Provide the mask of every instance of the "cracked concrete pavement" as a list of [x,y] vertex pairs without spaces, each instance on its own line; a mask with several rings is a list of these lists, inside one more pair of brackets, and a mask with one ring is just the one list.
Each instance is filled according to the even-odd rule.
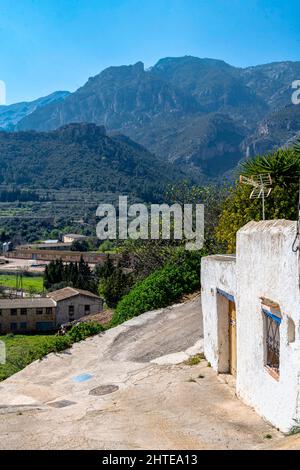
[[[281,444],[283,436],[259,417],[255,412],[237,399],[232,388],[209,367],[205,360],[194,366],[189,366],[183,363],[190,356],[202,351],[202,322],[200,297],[188,302],[152,312],[148,312],[100,335],[76,344],[69,350],[60,354],[52,354],[35,363],[0,384],[0,449],[223,449],[249,449],[266,447],[266,435],[272,435],[272,445]],[[104,395],[90,395],[90,391],[105,384],[119,387],[115,392]]]

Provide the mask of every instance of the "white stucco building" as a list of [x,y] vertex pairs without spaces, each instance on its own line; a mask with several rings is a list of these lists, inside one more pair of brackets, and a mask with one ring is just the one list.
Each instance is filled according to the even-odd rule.
[[300,273],[299,252],[292,249],[297,229],[296,222],[284,220],[249,222],[238,232],[236,256],[219,255],[203,258],[201,270],[203,319],[204,325],[204,351],[207,359],[218,373],[230,373],[236,377],[236,393],[243,401],[254,407],[256,411],[275,426],[284,432],[288,432],[294,427],[300,425]]

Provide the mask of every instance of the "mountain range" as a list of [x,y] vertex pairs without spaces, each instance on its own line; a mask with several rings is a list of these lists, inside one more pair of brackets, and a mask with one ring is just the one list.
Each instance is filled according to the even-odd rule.
[[300,62],[281,62],[243,68],[234,67],[223,61],[186,56],[177,58],[164,58],[147,70],[141,62],[128,66],[110,67],[88,80],[86,84],[73,93],[41,103],[11,119],[5,126],[1,125],[1,107],[0,112],[0,127],[16,131],[52,131],[68,124],[86,122],[105,126],[109,134],[121,133],[146,148],[160,159],[180,167],[198,169],[204,177],[214,178],[232,170],[240,159],[258,153],[268,152],[278,147],[292,143],[300,132],[300,107],[291,103],[293,81],[300,78]]

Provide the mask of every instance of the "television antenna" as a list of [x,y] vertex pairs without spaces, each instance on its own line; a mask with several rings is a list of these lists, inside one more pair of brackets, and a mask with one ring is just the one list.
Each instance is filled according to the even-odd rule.
[[241,183],[254,187],[250,195],[250,199],[262,199],[262,219],[265,220],[265,198],[269,197],[272,190],[272,179],[270,174],[261,174],[249,177],[241,175],[240,178],[240,183]]

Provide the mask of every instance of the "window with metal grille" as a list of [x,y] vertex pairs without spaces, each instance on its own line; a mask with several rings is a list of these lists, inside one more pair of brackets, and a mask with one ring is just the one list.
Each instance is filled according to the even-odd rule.
[[280,328],[281,318],[275,314],[268,310],[263,309],[264,318],[265,324],[265,366],[275,372],[275,374],[279,375],[280,355]]

